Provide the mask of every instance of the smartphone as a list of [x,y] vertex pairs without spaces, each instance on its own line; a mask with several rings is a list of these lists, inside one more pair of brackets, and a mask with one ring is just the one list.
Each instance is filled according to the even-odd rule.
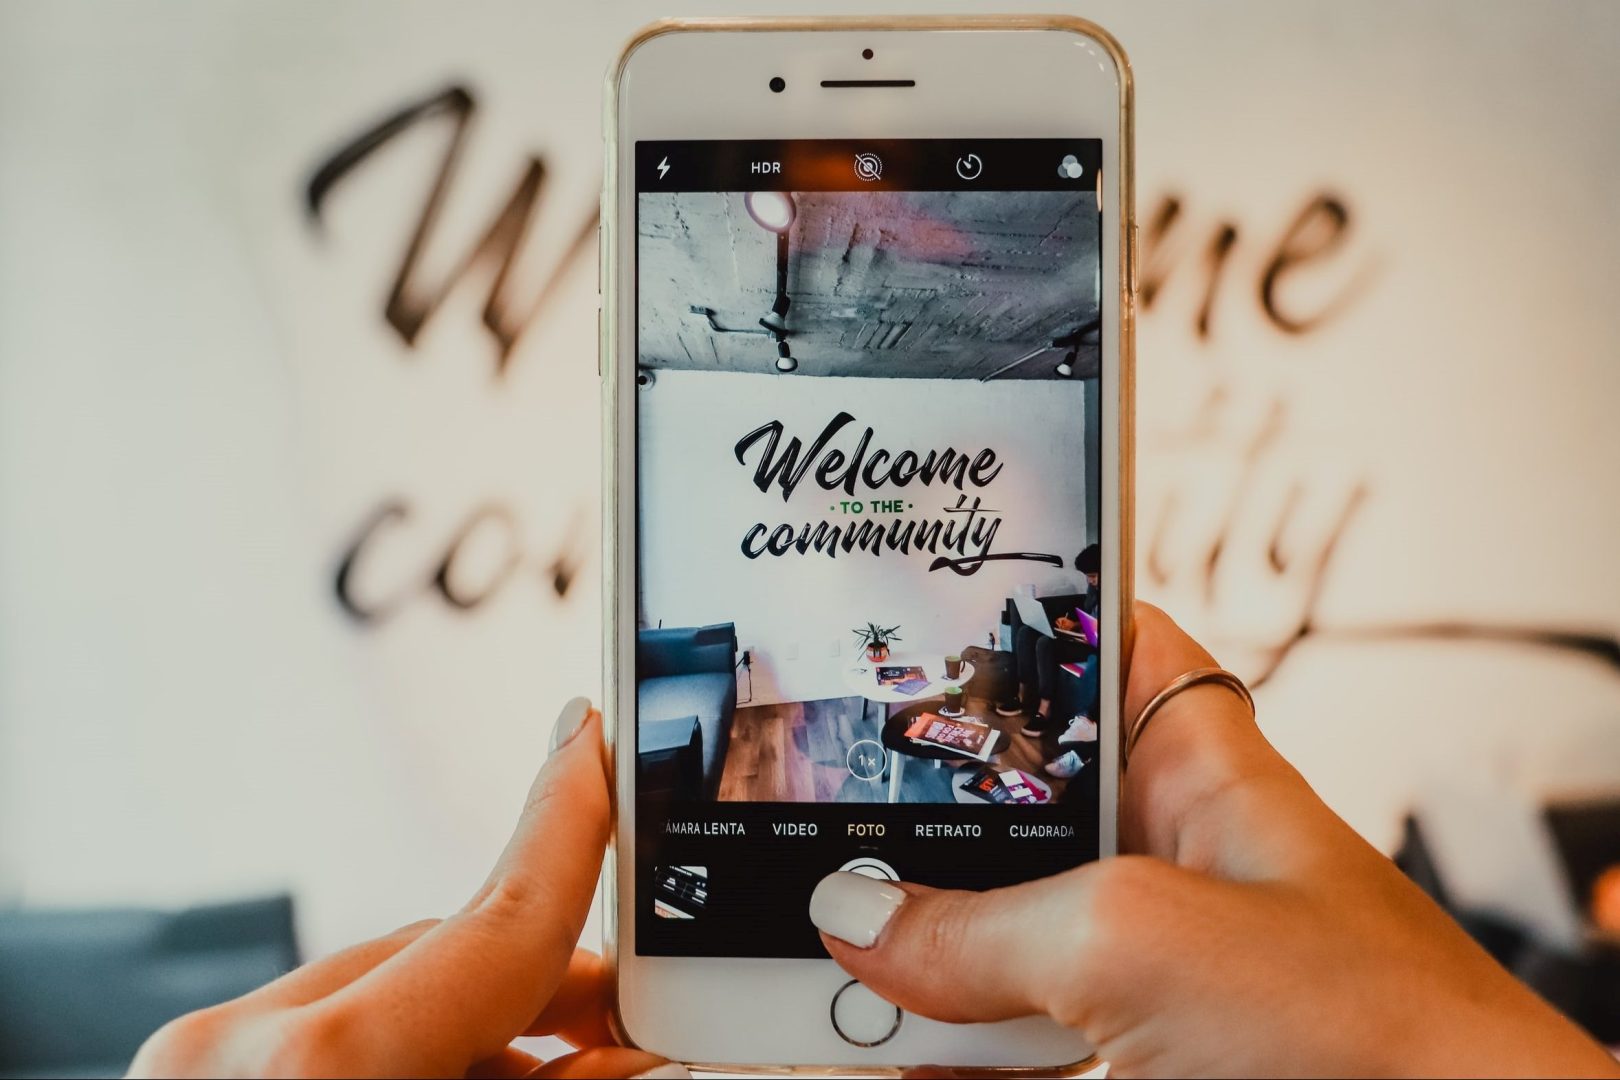
[[1115,852],[1121,678],[1130,626],[1133,223],[1130,72],[1119,46],[1098,27],[1069,17],[931,20],[711,20],[655,24],[632,40],[609,75],[602,239],[602,370],[605,389],[605,704],[616,769],[608,924],[621,1037],[674,1059],[729,1069],[880,1071],[919,1064],[1063,1071],[1091,1057],[1080,1036],[1042,1017],[963,1026],[906,1014],[848,978],[828,957],[806,911],[816,882],[838,869],[941,887],[985,890],[1055,873]]

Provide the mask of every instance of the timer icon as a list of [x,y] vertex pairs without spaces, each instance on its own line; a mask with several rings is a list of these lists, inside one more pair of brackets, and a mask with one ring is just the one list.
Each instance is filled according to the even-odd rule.
[[957,159],[955,166],[957,174],[961,179],[970,181],[978,178],[982,172],[982,161],[976,153],[970,153]]

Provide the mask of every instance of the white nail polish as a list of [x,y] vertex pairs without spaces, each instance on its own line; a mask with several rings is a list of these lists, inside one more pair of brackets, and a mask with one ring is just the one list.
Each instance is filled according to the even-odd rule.
[[811,897],[809,911],[811,920],[821,931],[860,948],[869,948],[877,939],[883,928],[908,895],[894,884],[855,873],[839,871],[828,875],[819,882]]
[[563,706],[555,723],[550,743],[550,752],[554,752],[569,741],[584,724],[592,708],[589,697],[574,697]]
[[686,1067],[676,1062],[667,1062],[647,1071],[636,1074],[630,1080],[691,1080],[691,1074]]

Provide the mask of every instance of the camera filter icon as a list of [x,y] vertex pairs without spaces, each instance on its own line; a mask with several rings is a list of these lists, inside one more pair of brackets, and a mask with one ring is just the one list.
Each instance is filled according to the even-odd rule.
[[854,161],[854,169],[856,176],[864,181],[875,181],[881,178],[882,172],[882,160],[875,154],[863,152],[856,154]]
[[1073,180],[1079,179],[1085,170],[1075,155],[1069,154],[1064,157],[1057,167],[1058,175],[1063,178]]

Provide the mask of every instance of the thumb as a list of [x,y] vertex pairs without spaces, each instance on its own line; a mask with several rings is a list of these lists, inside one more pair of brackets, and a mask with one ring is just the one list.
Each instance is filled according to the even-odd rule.
[[584,698],[566,704],[555,728],[551,755],[535,780],[515,830],[492,875],[470,903],[360,979],[322,1002],[322,1008],[369,1056],[356,1055],[356,1060],[379,1061],[410,1047],[413,1069],[461,1074],[469,1063],[494,1057],[539,1014],[563,981],[591,903],[609,834],[609,794],[602,756],[601,716]]
[[850,975],[904,1010],[948,1022],[984,1022],[1042,1013],[1083,1030],[1100,992],[1131,982],[1132,974],[1171,944],[1156,902],[1204,879],[1154,859],[1126,856],[1089,864],[1063,874],[1002,889],[977,892],[933,889],[907,883],[885,882],[846,872],[832,873],[819,883],[811,899],[810,915],[831,955]]

